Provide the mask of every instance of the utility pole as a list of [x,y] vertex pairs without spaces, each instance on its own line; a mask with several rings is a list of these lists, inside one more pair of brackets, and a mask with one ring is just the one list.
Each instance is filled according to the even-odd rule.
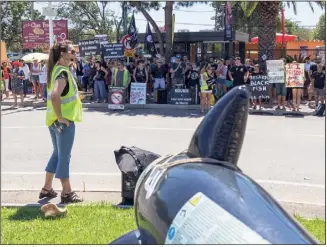
[[126,35],[127,33],[127,20],[128,22],[127,18],[128,20],[127,9],[127,2],[123,2],[122,11],[123,9],[123,32],[124,34],[122,35]]
[[[49,15],[49,33],[50,49],[53,46],[54,42],[53,27],[53,23],[52,16]],[[52,4],[50,0],[47,7],[52,8]]]
[[31,20],[34,20],[34,1],[32,1],[31,4]]

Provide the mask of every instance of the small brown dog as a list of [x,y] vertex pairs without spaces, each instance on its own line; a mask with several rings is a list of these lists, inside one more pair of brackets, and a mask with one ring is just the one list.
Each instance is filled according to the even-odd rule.
[[45,217],[54,217],[64,215],[68,212],[67,209],[68,208],[59,208],[56,204],[52,203],[47,203],[49,204],[46,204],[41,207],[41,211],[45,214]]

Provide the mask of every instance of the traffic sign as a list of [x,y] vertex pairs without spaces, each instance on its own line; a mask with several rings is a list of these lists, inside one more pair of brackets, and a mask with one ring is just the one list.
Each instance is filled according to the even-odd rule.
[[57,8],[53,7],[43,7],[42,10],[42,14],[46,16],[52,17],[56,17],[57,15]]

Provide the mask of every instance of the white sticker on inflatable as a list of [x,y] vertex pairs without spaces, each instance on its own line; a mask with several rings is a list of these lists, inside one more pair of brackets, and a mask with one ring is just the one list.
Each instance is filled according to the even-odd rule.
[[238,219],[225,210],[202,193],[199,192],[191,198],[179,211],[175,217],[167,233],[165,244],[177,244],[181,245],[192,244],[270,244],[267,240],[263,239],[260,235],[251,229]]

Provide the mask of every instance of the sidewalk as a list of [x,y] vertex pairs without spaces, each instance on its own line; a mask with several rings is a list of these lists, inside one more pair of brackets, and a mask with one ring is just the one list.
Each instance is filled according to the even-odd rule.
[[[313,115],[314,109],[309,108],[307,105],[303,104],[300,107],[300,112],[293,112],[287,107],[285,112],[280,110],[276,112],[275,107],[277,106],[266,104],[268,105],[263,105],[262,110],[258,110],[249,109],[249,114],[258,115],[262,115],[285,116],[298,116],[300,117]],[[159,104],[151,104],[140,105],[136,105],[126,104],[124,109],[162,109],[183,110],[200,110],[200,105],[181,105]],[[27,107],[32,107],[37,108],[46,106],[46,102],[43,102],[43,100],[34,100],[34,95],[28,95],[24,100],[24,105]],[[94,109],[108,109],[108,103],[92,103],[83,99],[83,108]],[[1,101],[1,106],[9,106],[13,105],[13,97],[11,95],[8,99]]]
[[[38,195],[39,191],[1,191],[1,206],[4,207],[23,206],[27,205],[32,206],[40,206],[40,204],[48,203],[46,201],[42,201],[38,202]],[[285,202],[279,202],[284,209],[291,215],[297,214],[305,218],[311,219],[316,218],[325,219],[325,206],[320,205]],[[76,192],[86,201],[82,204],[97,203],[105,202],[111,204],[116,205],[121,202],[121,192]],[[51,200],[51,202],[60,204],[60,195],[56,198]]]

